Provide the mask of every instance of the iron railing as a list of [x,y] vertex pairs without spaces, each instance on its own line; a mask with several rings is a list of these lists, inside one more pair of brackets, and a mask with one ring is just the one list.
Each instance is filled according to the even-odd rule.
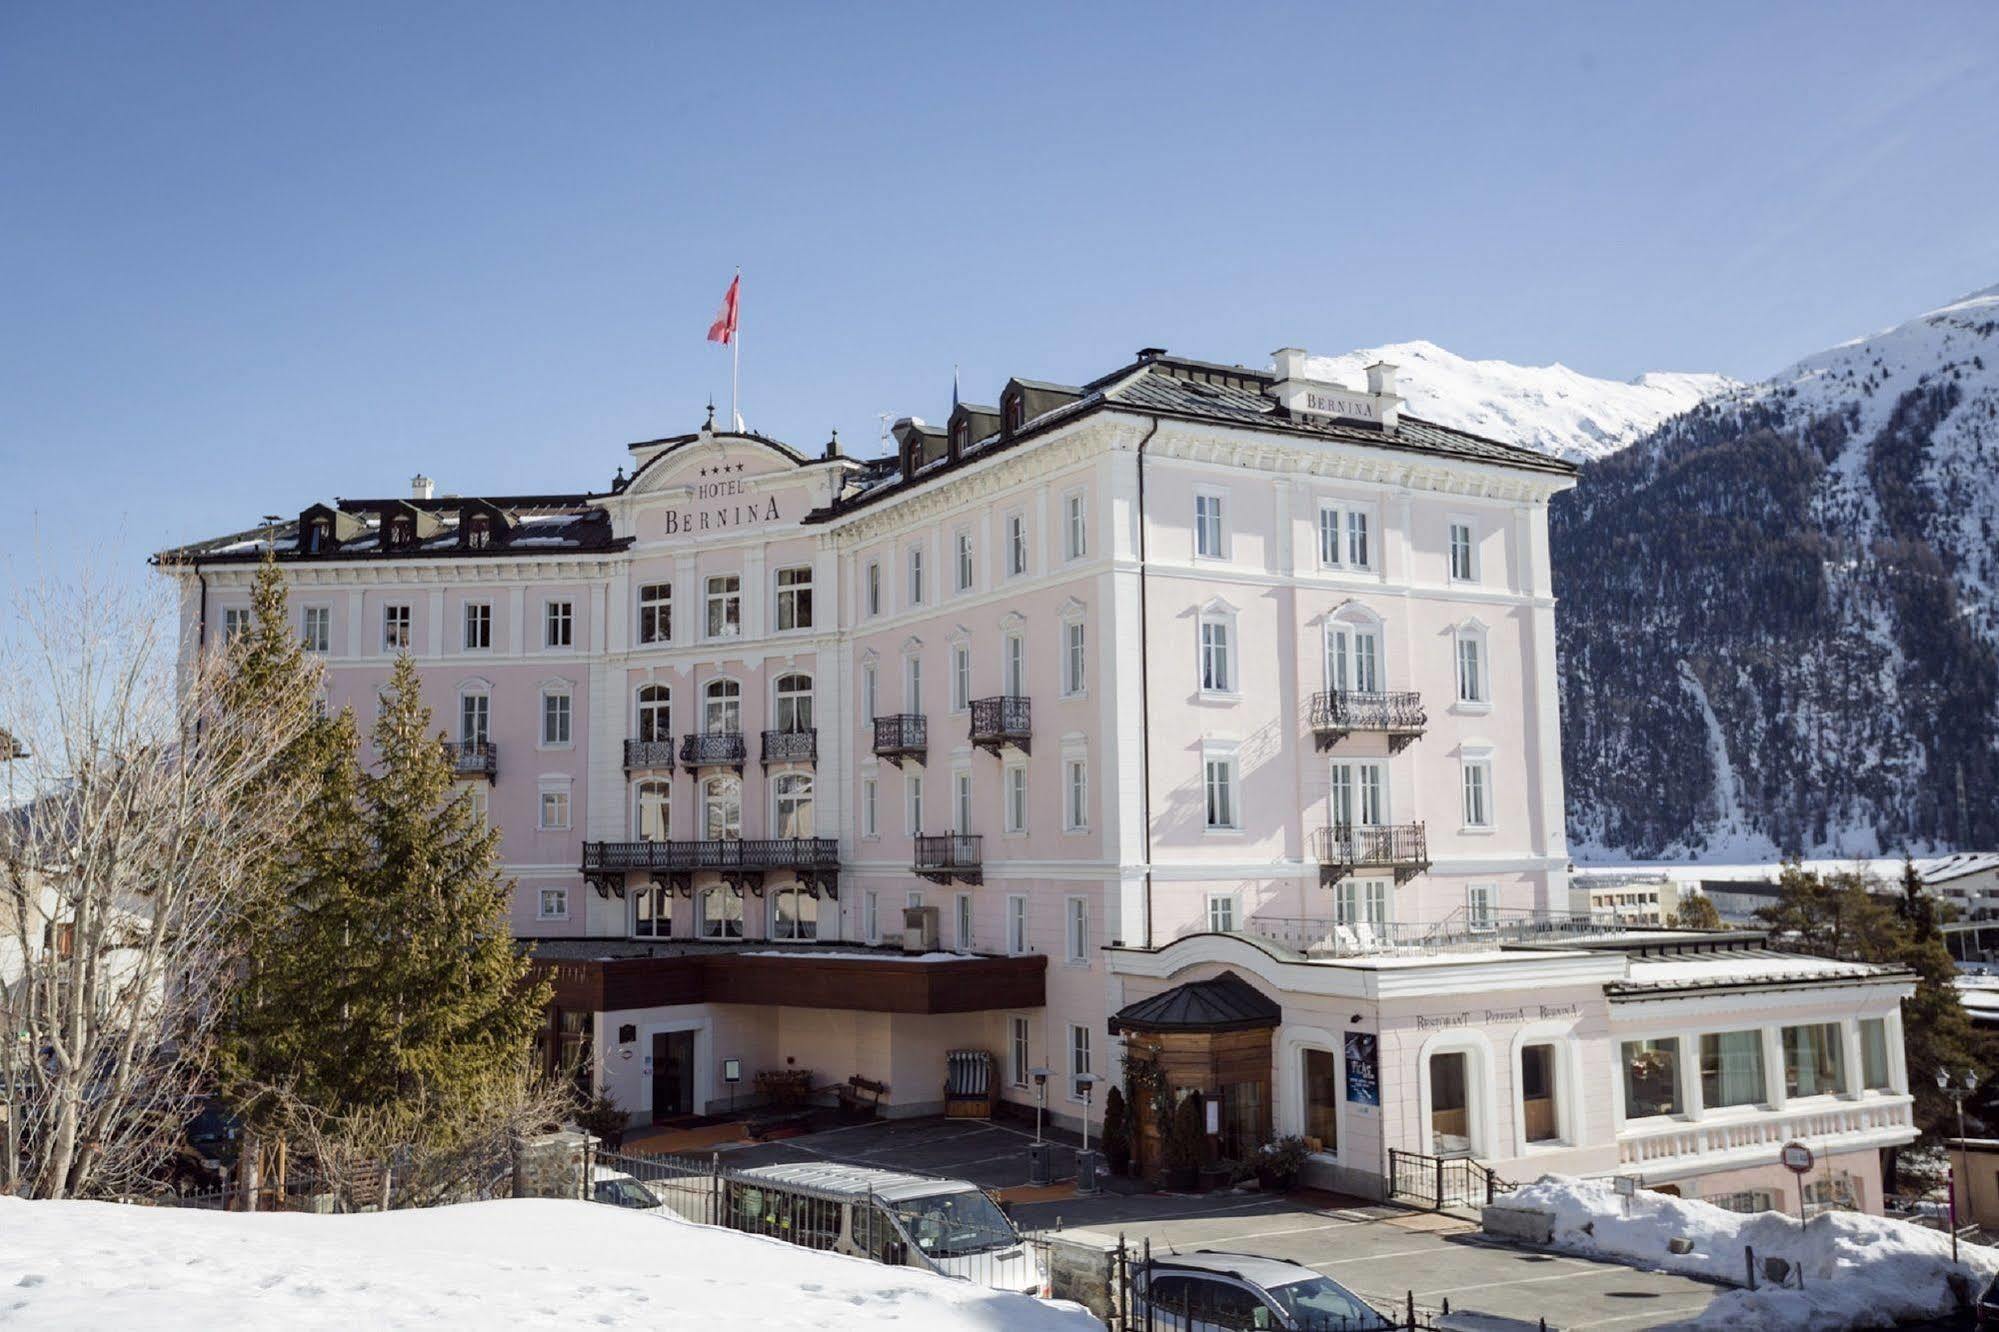
[[444,745],[447,757],[458,777],[483,777],[490,781],[496,780],[497,770],[497,746],[489,741],[475,740],[471,741],[447,741]]
[[838,868],[838,839],[813,838],[604,841],[583,843],[581,872],[588,874],[628,871],[687,872],[702,870],[833,870]]
[[1314,838],[1316,857],[1322,867],[1322,879],[1336,879],[1355,872],[1384,870],[1392,872],[1398,883],[1430,868],[1425,824],[1419,823],[1388,825],[1337,824],[1315,830]]
[[1391,1148],[1389,1152],[1390,1176],[1389,1200],[1415,1203],[1435,1210],[1450,1207],[1483,1207],[1500,1195],[1518,1186],[1497,1176],[1490,1168],[1470,1157],[1447,1157]]
[[1032,732],[1030,699],[1023,696],[1006,695],[972,700],[970,704],[970,722],[969,737],[972,744],[997,751],[999,747],[1010,744],[1027,751]]
[[675,762],[675,750],[673,741],[669,739],[654,740],[628,739],[624,741],[624,766],[626,770],[658,768],[672,768]]
[[1310,702],[1310,718],[1318,748],[1325,749],[1347,735],[1358,732],[1386,734],[1389,738],[1391,752],[1395,752],[1424,733],[1428,718],[1418,691],[1369,691],[1342,689],[1316,692]]
[[911,757],[922,763],[927,749],[927,726],[925,717],[920,714],[893,714],[875,717],[874,722],[873,752],[880,757],[888,758],[899,765],[902,758]]
[[801,763],[817,763],[816,728],[803,728],[786,730],[764,730],[761,737],[761,762],[766,767],[774,763],[796,762]]
[[982,834],[945,834],[941,835],[919,835],[914,838],[913,872],[932,881],[944,881],[952,878],[975,879],[982,872]]
[[1314,957],[1340,957],[1400,953],[1426,954],[1482,951],[1509,945],[1559,944],[1582,939],[1621,936],[1635,931],[1630,926],[1578,913],[1522,909],[1498,909],[1473,913],[1461,907],[1443,919],[1429,922],[1365,922],[1326,917],[1251,916],[1239,931]]
[[688,735],[683,738],[680,754],[681,765],[691,768],[706,766],[729,766],[741,768],[746,760],[746,745],[744,736],[739,732],[719,731]]

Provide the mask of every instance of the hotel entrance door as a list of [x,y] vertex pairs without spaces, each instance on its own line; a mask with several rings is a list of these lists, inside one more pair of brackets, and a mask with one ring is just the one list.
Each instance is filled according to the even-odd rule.
[[655,1123],[694,1114],[694,1051],[695,1033],[691,1031],[654,1033],[652,1040],[652,1119]]

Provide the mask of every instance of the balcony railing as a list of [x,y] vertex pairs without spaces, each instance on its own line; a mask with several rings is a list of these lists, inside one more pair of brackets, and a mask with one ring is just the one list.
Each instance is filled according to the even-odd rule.
[[1428,722],[1419,691],[1368,691],[1346,690],[1319,691],[1312,696],[1310,714],[1316,749],[1325,751],[1350,734],[1361,733],[1384,734],[1391,754],[1396,753],[1422,735]]
[[919,835],[914,838],[913,873],[927,880],[942,883],[954,880],[976,883],[982,879],[982,836],[977,834],[946,834],[942,835]]
[[762,732],[761,763],[766,768],[775,763],[798,763],[817,764],[816,728],[785,730],[766,730]]
[[1815,1150],[1828,1154],[1901,1145],[1916,1139],[1911,1099],[1908,1095],[1869,1093],[1857,1100],[1815,1098],[1776,1110],[1730,1108],[1711,1111],[1698,1123],[1676,1119],[1639,1125],[1627,1124],[1618,1131],[1620,1165],[1654,1169],[1698,1159],[1704,1167],[1726,1164],[1764,1164],[1775,1157],[1781,1145],[1791,1141],[1809,1141]]
[[624,766],[627,771],[642,769],[673,768],[675,761],[674,743],[671,739],[651,740],[628,739],[624,743]]
[[1538,910],[1502,909],[1473,913],[1462,907],[1446,918],[1430,922],[1367,922],[1325,917],[1300,918],[1257,915],[1249,918],[1238,932],[1274,943],[1312,958],[1338,958],[1404,954],[1427,955],[1486,951],[1506,946],[1553,945],[1614,937],[1637,932],[1616,923],[1593,919],[1589,914]]
[[874,718],[873,752],[900,767],[904,759],[912,759],[919,763],[925,763],[927,750],[927,726],[925,717],[920,714],[893,714]]
[[1024,753],[1030,752],[1031,728],[1030,700],[1026,697],[1009,695],[972,700],[970,706],[970,742],[997,755],[1004,746],[1012,745]]
[[446,755],[457,777],[482,777],[491,782],[497,779],[497,746],[489,741],[473,741],[447,741],[444,745]]
[[746,761],[746,745],[744,736],[739,732],[719,732],[685,735],[680,752],[680,763],[689,770],[710,766],[728,766],[740,772]]
[[775,839],[706,839],[583,843],[580,873],[602,896],[625,895],[625,873],[644,872],[655,876],[655,880],[691,896],[693,874],[700,871],[717,871],[730,886],[762,894],[766,873],[793,876],[811,889],[837,896],[839,863],[836,838],[783,838]]
[[1366,826],[1339,824],[1317,830],[1314,836],[1316,856],[1321,865],[1321,883],[1330,884],[1355,873],[1390,872],[1398,885],[1426,871],[1430,867],[1424,823]]

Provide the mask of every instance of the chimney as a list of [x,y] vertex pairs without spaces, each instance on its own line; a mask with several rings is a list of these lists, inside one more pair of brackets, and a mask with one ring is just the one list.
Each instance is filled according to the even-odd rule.
[[1273,352],[1275,383],[1302,378],[1308,353],[1303,349],[1292,347],[1286,347]]
[[428,500],[432,498],[434,491],[434,482],[425,475],[419,473],[412,478],[410,483],[412,498],[419,500]]
[[1376,395],[1393,395],[1396,391],[1397,366],[1384,362],[1378,362],[1366,367],[1368,393]]
[[1136,357],[1137,361],[1144,363],[1151,362],[1165,356],[1167,349],[1162,347],[1146,347],[1138,350]]

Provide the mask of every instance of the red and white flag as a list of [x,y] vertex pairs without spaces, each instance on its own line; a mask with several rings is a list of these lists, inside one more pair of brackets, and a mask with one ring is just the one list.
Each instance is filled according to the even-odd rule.
[[738,312],[740,277],[739,272],[732,281],[714,320],[707,333],[707,340],[727,344],[734,342],[738,326]]

